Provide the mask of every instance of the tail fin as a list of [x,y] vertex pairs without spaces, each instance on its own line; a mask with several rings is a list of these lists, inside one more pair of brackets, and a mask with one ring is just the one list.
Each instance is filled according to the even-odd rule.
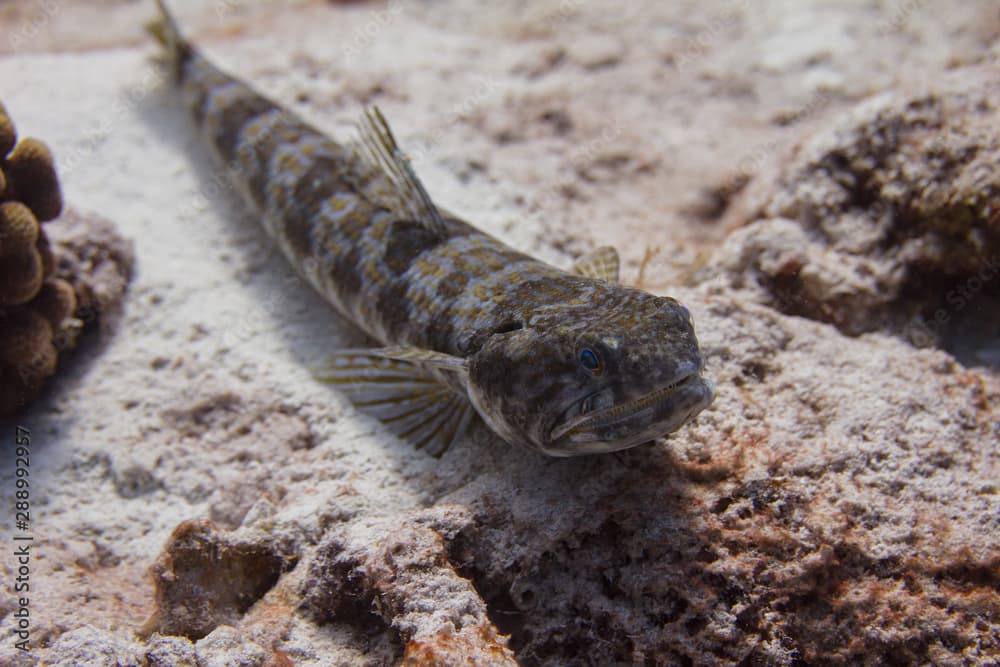
[[183,65],[194,55],[194,49],[181,33],[176,21],[164,0],[155,0],[160,12],[160,18],[147,25],[147,29],[159,43],[167,49],[167,55],[175,80],[180,82],[183,71]]

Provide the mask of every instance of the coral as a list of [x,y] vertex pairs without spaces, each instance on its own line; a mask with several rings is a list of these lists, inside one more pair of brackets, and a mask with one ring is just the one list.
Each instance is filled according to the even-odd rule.
[[[79,216],[70,215],[68,220],[52,222],[61,214],[63,204],[53,159],[46,145],[33,138],[17,139],[15,128],[4,107],[0,104],[0,164],[0,324],[0,378],[4,379],[0,393],[0,414],[14,413],[40,394],[46,379],[55,372],[59,353],[73,347],[80,332],[97,312],[110,312],[120,299],[131,268],[131,250],[112,233],[90,238],[84,243],[59,250],[58,266],[51,247],[50,235],[55,228],[74,226],[90,229],[95,225]],[[110,275],[117,275],[120,286],[114,285],[100,293],[95,292],[95,286],[107,283]],[[101,263],[105,275],[97,275],[96,270]]]
[[30,208],[38,220],[44,222],[56,218],[62,210],[62,199],[53,159],[49,150],[45,144],[33,138],[21,139],[3,161],[6,180],[4,195],[5,199],[21,201]]
[[45,318],[53,329],[57,328],[63,321],[72,316],[76,309],[77,303],[76,294],[69,283],[59,278],[54,278],[45,282],[33,301],[34,310]]
[[7,306],[25,303],[35,296],[41,287],[43,277],[42,254],[38,245],[40,226],[30,209],[21,203],[12,201],[0,204],[0,266],[0,305]]
[[[43,143],[33,139],[23,139],[18,143],[14,126],[5,109],[0,105],[0,158],[0,296],[0,320],[4,325],[0,332],[0,376],[3,380],[0,396],[0,414],[12,412],[34,398],[40,390],[45,379],[55,371],[57,358],[56,335],[73,311],[75,299],[67,292],[66,285],[51,277],[53,262],[48,241],[39,223],[56,217],[61,209],[61,197],[51,155]],[[41,296],[42,310],[35,310],[33,300]]]
[[[13,123],[8,114],[2,102],[0,102],[0,155],[7,155],[15,145],[16,141],[16,131]],[[0,195],[4,191],[5,178],[0,178]]]
[[30,388],[39,386],[42,380],[55,372],[57,352],[53,342],[52,327],[48,320],[37,312],[27,309],[11,309],[3,311],[3,317],[0,321],[3,325],[2,345],[0,345],[0,375],[3,379],[0,400],[4,401],[3,405],[16,404],[21,397],[21,387]]

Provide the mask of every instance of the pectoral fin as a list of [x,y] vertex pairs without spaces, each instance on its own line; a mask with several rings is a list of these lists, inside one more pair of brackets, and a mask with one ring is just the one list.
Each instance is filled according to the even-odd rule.
[[425,448],[432,456],[439,457],[464,433],[475,412],[468,398],[440,381],[431,369],[436,368],[464,372],[464,360],[444,354],[413,348],[398,347],[377,349],[345,350],[334,354],[316,374],[319,379],[333,385],[346,396],[359,411],[379,420],[400,438],[411,442],[418,448]]
[[467,361],[463,358],[417,347],[401,346],[390,346],[371,350],[371,353],[387,358],[423,364],[442,370],[457,372],[465,372],[467,368]]
[[619,282],[619,257],[615,248],[610,246],[602,246],[582,257],[572,266],[571,271],[579,275],[590,277],[613,283]]

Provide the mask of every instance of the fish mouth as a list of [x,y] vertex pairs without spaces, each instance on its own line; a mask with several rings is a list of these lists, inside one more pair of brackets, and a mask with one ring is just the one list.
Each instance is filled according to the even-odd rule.
[[555,456],[573,456],[582,454],[610,452],[630,448],[676,431],[711,403],[715,395],[715,384],[696,373],[692,373],[677,381],[654,390],[627,402],[570,417],[589,396],[570,407],[551,432],[546,453]]

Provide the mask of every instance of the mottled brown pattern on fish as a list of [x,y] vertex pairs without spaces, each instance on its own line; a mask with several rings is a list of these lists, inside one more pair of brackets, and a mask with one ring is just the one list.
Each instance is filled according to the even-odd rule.
[[[161,2],[166,27],[164,39],[176,60],[175,71],[194,119],[228,173],[292,264],[333,306],[385,346],[405,346],[400,362],[367,362],[358,355],[341,359],[345,367],[371,373],[418,372],[422,362],[407,362],[409,354],[425,355],[428,371],[414,382],[446,384],[468,398],[488,424],[509,442],[529,445],[556,456],[620,449],[676,429],[711,400],[713,386],[698,375],[703,363],[688,313],[678,302],[593,277],[569,273],[538,261],[434,207],[396,150],[388,126],[377,112],[367,115],[386,166],[354,145],[336,143],[293,114],[217,69],[181,38]],[[463,406],[434,399],[428,406],[439,411],[431,430],[444,428],[449,415],[465,413]],[[416,420],[405,428],[425,441],[430,437]],[[388,400],[379,406],[391,412],[397,406]]]
[[455,335],[441,335],[444,328],[453,332],[472,326],[487,328],[493,323],[490,314],[504,301],[511,286],[509,279],[495,280],[512,263],[532,262],[539,278],[555,279],[566,274],[534,261],[455,219],[449,223],[450,237],[438,238],[416,221],[396,219],[365,195],[367,165],[359,164],[354,148],[334,142],[242,84],[219,74],[217,69],[195,53],[182,69],[184,88],[205,134],[222,160],[233,166],[233,174],[265,219],[270,232],[298,263],[312,257],[325,276],[305,276],[323,292],[337,282],[337,305],[350,316],[364,315],[372,320],[357,323],[384,342],[404,342],[456,353]]

